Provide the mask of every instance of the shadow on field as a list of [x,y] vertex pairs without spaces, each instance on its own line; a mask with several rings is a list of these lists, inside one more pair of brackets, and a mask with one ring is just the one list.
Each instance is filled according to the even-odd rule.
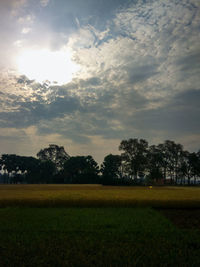
[[195,229],[200,230],[200,209],[158,209],[159,212],[166,217],[175,225],[179,228],[186,229]]

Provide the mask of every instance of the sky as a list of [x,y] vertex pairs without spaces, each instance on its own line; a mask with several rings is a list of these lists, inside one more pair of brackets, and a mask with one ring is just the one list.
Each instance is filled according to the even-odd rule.
[[121,140],[132,138],[144,138],[151,144],[161,143],[168,139],[183,144],[184,148],[192,152],[200,149],[200,8],[200,0],[59,0],[1,0],[0,7],[0,154],[7,153],[30,156],[35,156],[40,149],[52,144],[63,145],[68,155],[92,155],[97,162],[101,163],[108,153],[119,154],[118,148]]

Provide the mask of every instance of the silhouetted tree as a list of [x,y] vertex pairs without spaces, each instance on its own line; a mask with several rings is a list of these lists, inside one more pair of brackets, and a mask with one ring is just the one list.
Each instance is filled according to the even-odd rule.
[[37,154],[37,156],[40,160],[45,161],[51,161],[55,164],[58,171],[62,169],[64,165],[65,161],[67,161],[70,157],[65,151],[63,146],[59,146],[54,144],[50,144],[48,148],[41,149]]
[[[8,178],[8,182],[10,183],[14,183],[18,182],[16,178],[17,176],[17,174],[20,170],[20,156],[18,156],[14,154],[3,154],[1,157],[1,167],[6,174],[7,172]],[[19,176],[18,178],[20,178]]]
[[40,165],[41,161],[33,157],[23,157],[23,161],[25,173],[25,179],[27,183],[40,183]]
[[47,148],[40,150],[37,155],[39,159],[32,157],[19,156],[14,154],[3,154],[0,158],[1,182],[10,183],[24,182],[29,183],[96,183],[101,182],[105,184],[135,184],[143,180],[144,174],[151,180],[157,181],[160,179],[169,177],[173,183],[181,182],[181,184],[186,182],[191,183],[192,178],[196,184],[196,180],[200,175],[200,151],[191,153],[187,151],[183,151],[183,146],[167,139],[163,144],[153,145],[148,148],[148,142],[143,139],[130,139],[128,140],[122,140],[118,149],[123,151],[122,155],[107,155],[104,160],[101,166],[101,170],[102,176],[100,182],[99,177],[99,166],[91,156],[83,156],[71,157],[65,152],[64,147],[60,147],[56,145],[51,145]]
[[134,176],[134,179],[137,179],[138,175],[139,172],[143,172],[145,170],[147,161],[148,143],[146,140],[142,139],[138,140],[139,139],[130,139],[128,140],[122,140],[120,146],[119,145],[119,150],[124,150],[124,153],[121,154],[122,158],[124,162],[124,167],[125,169],[128,173],[130,177]]
[[98,181],[98,177],[99,169],[98,165],[91,156],[74,156],[76,157],[72,157],[64,163],[64,169],[63,173],[65,177],[65,182],[70,183],[97,183]]
[[[187,183],[190,184],[190,181],[193,175],[193,172],[191,162],[191,157],[189,152],[188,151],[184,151],[183,154],[183,156],[179,170],[180,174],[184,179],[184,185],[185,183],[185,178],[187,178]],[[182,181],[181,182],[182,184]]]
[[158,151],[159,150],[161,156],[162,174],[164,175],[162,175],[164,179],[164,184],[166,181],[167,176],[168,172],[168,168],[170,163],[170,153],[169,155],[168,150],[166,145],[165,143],[163,144],[159,144],[157,147]]
[[177,145],[174,141],[168,140],[167,140],[163,143],[165,144],[160,144],[156,147],[160,150],[161,158],[161,162],[163,175],[165,182],[168,175],[169,178],[170,176],[171,183],[176,182],[176,184],[179,176],[179,171],[183,155],[183,149],[182,145],[178,144]]
[[153,145],[149,147],[148,155],[148,159],[147,163],[149,174],[148,178],[153,181],[155,180],[157,182],[161,179],[163,178],[163,174],[162,170],[163,164],[162,154],[161,151],[158,146]]
[[110,154],[105,157],[103,162],[101,166],[102,180],[103,184],[114,184],[117,182],[114,180],[121,178],[122,178],[122,160],[120,155],[114,155]]
[[195,171],[197,177],[200,177],[200,150],[196,153],[197,157],[197,161]]
[[56,168],[55,163],[54,163],[51,161],[45,160],[47,161],[42,161],[38,159],[31,157],[24,157],[24,165],[26,169],[26,179],[27,183],[53,183],[54,181],[54,175],[56,172]]
[[39,174],[39,179],[38,179],[40,183],[51,183],[55,182],[54,179],[54,175],[56,172],[56,167],[55,163],[54,163],[51,161],[40,161],[39,167],[39,171],[38,176]]
[[[13,154],[3,154],[1,157],[1,165],[4,172],[7,173],[8,177],[8,181],[6,182],[13,183],[22,182],[26,182],[27,179],[26,179],[29,174],[30,176],[30,172],[37,172],[38,174],[38,168],[35,166],[39,166],[39,163],[40,161],[32,157],[28,157],[20,156]],[[35,161],[34,168],[30,168],[33,164]]]

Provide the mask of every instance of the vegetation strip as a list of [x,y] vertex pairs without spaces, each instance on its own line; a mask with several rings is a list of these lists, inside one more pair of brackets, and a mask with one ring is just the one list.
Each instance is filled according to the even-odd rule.
[[153,188],[145,187],[117,187],[113,186],[85,185],[0,185],[0,207],[12,206],[53,207],[105,207],[135,207],[139,206],[144,207],[167,208],[200,208],[200,187],[151,187]]
[[200,151],[191,153],[184,150],[182,144],[176,144],[174,141],[168,140],[161,144],[149,146],[148,142],[143,139],[130,139],[126,140],[122,140],[119,146],[119,150],[122,151],[121,155],[106,155],[99,169],[98,164],[91,155],[85,156],[70,156],[65,152],[64,147],[51,144],[46,148],[40,150],[37,154],[37,158],[31,157],[20,156],[13,154],[3,154],[0,158],[0,183],[26,183],[31,184],[42,183],[47,184],[51,183],[70,184],[90,184],[119,185],[159,185],[163,184],[190,185],[190,184],[197,185],[200,183]]

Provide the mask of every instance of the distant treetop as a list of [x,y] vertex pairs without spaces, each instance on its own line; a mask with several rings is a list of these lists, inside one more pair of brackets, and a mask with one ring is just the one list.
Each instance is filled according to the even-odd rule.
[[64,165],[65,161],[67,161],[70,157],[66,152],[63,146],[59,146],[54,144],[50,144],[48,148],[41,149],[37,154],[37,156],[40,160],[45,161],[52,161],[56,166],[58,170],[62,169]]

